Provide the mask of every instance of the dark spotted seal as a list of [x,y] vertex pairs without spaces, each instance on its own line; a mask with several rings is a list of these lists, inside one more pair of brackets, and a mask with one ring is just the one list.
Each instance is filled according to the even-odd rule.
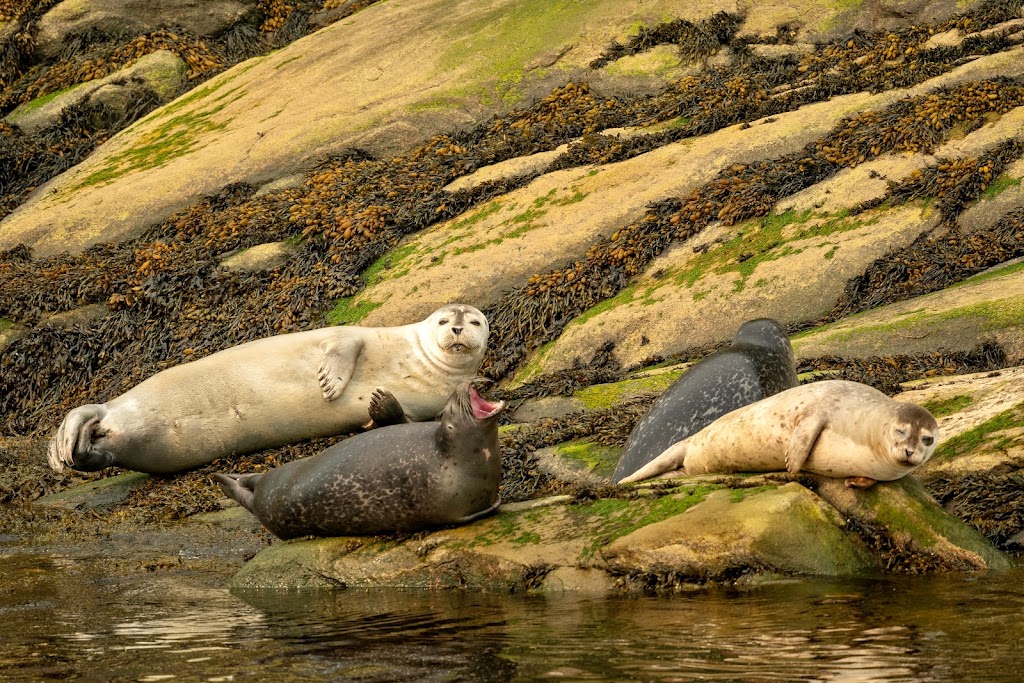
[[797,378],[792,348],[784,330],[778,322],[770,319],[757,319],[743,323],[730,346],[715,353],[690,368],[656,401],[631,432],[612,478],[613,483],[619,482],[651,461],[673,444],[699,431],[726,413],[797,385]]
[[386,532],[407,531],[468,522],[493,512],[498,506],[501,462],[497,436],[498,418],[506,404],[486,402],[469,381],[456,388],[444,410],[440,422],[398,424],[355,435],[314,456],[285,464],[264,474],[214,474],[223,491],[255,515],[273,533],[283,539],[305,536],[371,535]]
[[487,319],[472,306],[453,304],[441,308],[419,323],[395,327],[338,326],[276,336],[250,342],[162,371],[108,403],[83,405],[68,414],[49,444],[48,461],[56,472],[67,466],[89,472],[114,465],[148,473],[168,473],[190,469],[222,457],[265,449],[316,437],[351,432],[367,422],[369,400],[374,387],[384,386],[394,393],[411,420],[434,420],[457,385],[475,376],[483,356],[488,335]]
[[937,422],[929,412],[918,405],[896,401],[870,386],[843,380],[828,380],[796,387],[731,412],[694,435],[672,446],[646,466],[622,482],[637,481],[677,470],[672,476],[712,473],[786,471],[793,473],[803,470],[831,477],[846,478],[846,485],[855,488],[865,488],[877,482],[899,479],[928,460],[933,454],[938,436]]

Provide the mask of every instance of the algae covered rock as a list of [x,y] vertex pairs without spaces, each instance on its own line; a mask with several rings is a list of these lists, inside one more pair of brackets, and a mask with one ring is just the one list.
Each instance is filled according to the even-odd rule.
[[[797,482],[782,483],[763,477],[750,478],[734,490],[724,486],[735,479],[694,478],[669,491],[645,495],[641,488],[635,498],[605,498],[584,502],[567,502],[563,497],[544,505],[537,501],[503,506],[497,515],[466,526],[397,538],[335,538],[276,543],[258,554],[230,581],[235,588],[388,587],[444,589],[467,588],[495,591],[662,590],[762,576],[794,575],[861,576],[892,568],[892,548],[897,544],[914,558],[920,570],[1007,568],[1009,561],[976,532],[941,510],[916,481],[879,486],[868,492],[835,493],[840,509]],[[884,534],[890,545],[880,545],[864,530],[870,525]]]
[[702,504],[683,514],[632,533],[611,544],[603,553],[611,570],[641,584],[656,583],[667,577],[723,578],[758,571],[786,574],[810,574],[839,576],[864,575],[876,566],[862,544],[844,532],[844,519],[838,512],[804,487],[794,483],[748,495],[743,489],[715,492]]
[[106,106],[116,115],[123,115],[128,108],[135,88],[140,85],[152,90],[162,102],[173,96],[186,77],[187,66],[182,59],[168,50],[157,50],[141,58],[131,65],[117,71],[104,78],[81,84],[60,92],[42,96],[20,106],[6,117],[6,121],[16,125],[24,131],[31,133],[55,124],[69,107],[87,101]]

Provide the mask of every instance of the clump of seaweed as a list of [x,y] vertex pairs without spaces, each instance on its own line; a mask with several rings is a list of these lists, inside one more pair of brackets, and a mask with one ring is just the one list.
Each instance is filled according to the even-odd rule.
[[560,493],[578,493],[578,485],[556,480],[539,469],[534,454],[536,450],[568,441],[588,437],[600,445],[623,446],[636,423],[646,413],[654,399],[650,397],[643,397],[606,409],[574,413],[558,419],[545,418],[535,423],[524,425],[501,436],[502,464],[501,496],[503,501],[511,502]]
[[922,235],[906,248],[895,250],[873,262],[863,274],[852,279],[848,282],[840,299],[831,312],[821,322],[833,321],[858,312],[942,289],[994,266],[1024,255],[1024,209],[1017,209],[1005,215],[991,226],[968,232],[952,227],[942,236]]
[[577,359],[572,368],[543,375],[511,391],[498,392],[503,400],[515,402],[527,399],[555,395],[570,395],[580,388],[597,384],[619,381],[624,374],[620,364],[613,354],[614,342],[605,342],[594,354],[589,362],[585,364]]
[[1024,497],[1020,494],[1024,488],[1024,476],[1021,471],[1020,461],[1005,464],[985,472],[969,472],[961,474],[945,474],[928,478],[925,484],[928,491],[950,512],[974,527],[1000,548],[1007,549],[1012,538],[1024,528]]
[[65,109],[54,124],[32,135],[25,134],[16,127],[0,122],[0,219],[8,214],[26,198],[29,193],[48,180],[78,163],[96,147],[118,131],[156,108],[160,102],[156,94],[147,86],[129,85],[127,109],[123,111],[86,99]]
[[596,69],[627,55],[634,55],[664,44],[678,45],[680,56],[687,61],[698,61],[714,54],[720,49],[730,43],[738,30],[743,17],[725,12],[717,12],[707,19],[694,23],[684,19],[676,19],[649,27],[643,27],[623,45],[615,42],[598,58],[591,62],[590,68]]
[[874,356],[859,358],[846,358],[835,356],[824,356],[801,360],[798,365],[798,373],[815,373],[804,383],[829,379],[843,379],[868,384],[891,396],[903,391],[900,385],[909,381],[926,378],[998,370],[1007,367],[1009,363],[1004,349],[996,342],[985,342],[968,351],[939,351],[921,354],[900,354],[889,356]]

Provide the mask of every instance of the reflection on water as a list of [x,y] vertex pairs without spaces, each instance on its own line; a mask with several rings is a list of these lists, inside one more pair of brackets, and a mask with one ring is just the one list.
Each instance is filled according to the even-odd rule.
[[1018,680],[1023,661],[1024,570],[977,576],[913,577],[859,582],[800,581],[740,591],[714,590],[688,595],[602,599],[570,595],[540,596],[384,591],[231,594],[226,590],[203,588],[186,573],[115,579],[95,575],[62,559],[0,554],[0,678],[7,680],[210,680],[502,681],[513,680],[788,681],[923,681]]

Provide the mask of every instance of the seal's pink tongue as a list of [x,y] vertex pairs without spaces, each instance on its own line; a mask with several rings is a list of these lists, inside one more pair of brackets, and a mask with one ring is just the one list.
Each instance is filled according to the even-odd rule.
[[500,401],[493,403],[489,402],[482,398],[474,386],[470,385],[469,392],[473,412],[475,419],[485,419],[493,415],[503,407],[504,402]]

